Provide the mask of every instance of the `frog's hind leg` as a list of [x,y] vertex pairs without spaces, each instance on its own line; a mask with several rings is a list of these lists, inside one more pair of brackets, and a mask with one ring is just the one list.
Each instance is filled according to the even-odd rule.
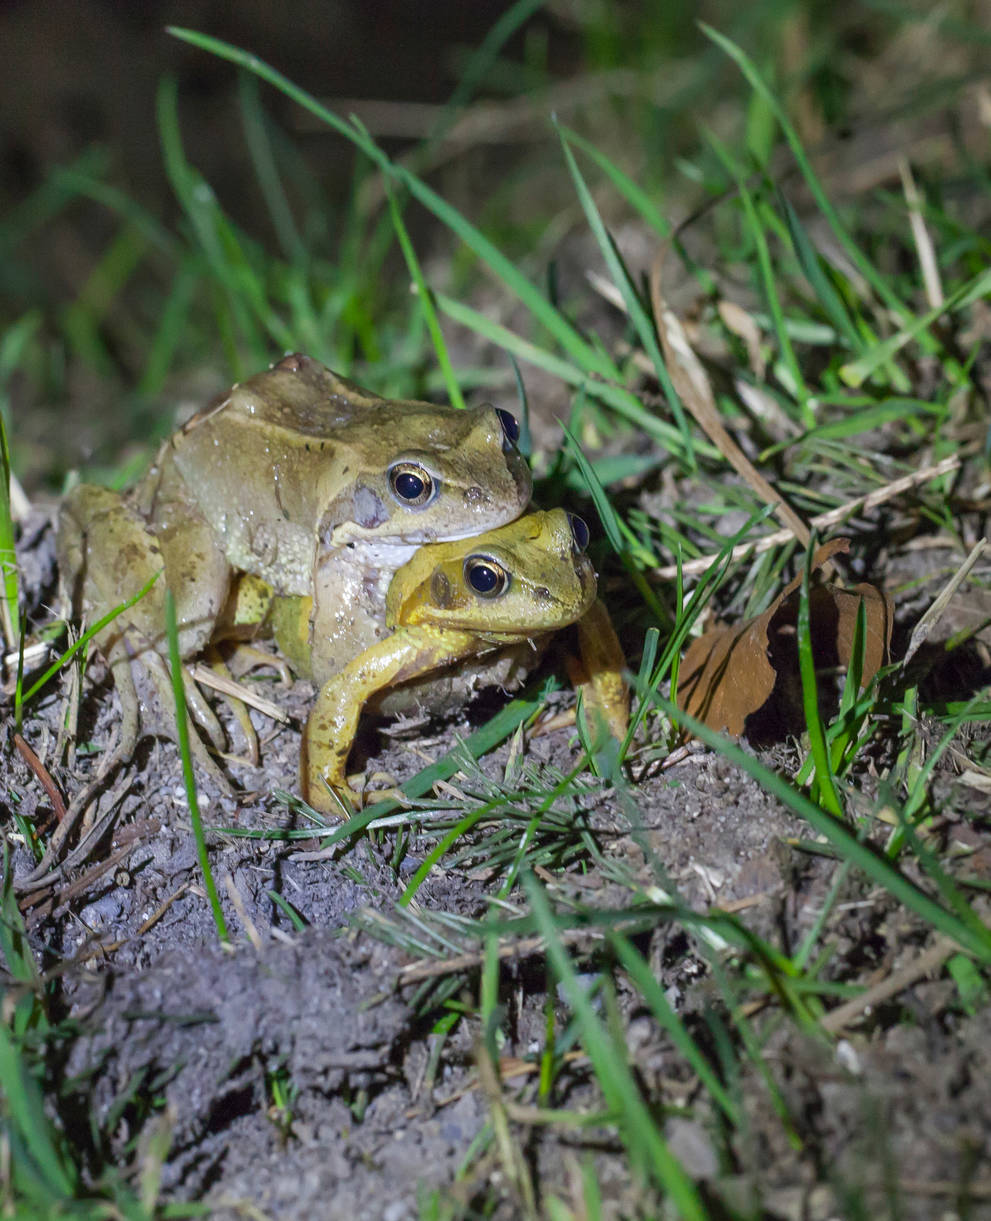
[[578,623],[578,631],[581,654],[581,666],[576,684],[581,689],[586,705],[602,716],[612,736],[621,741],[625,737],[629,723],[629,689],[623,676],[625,658],[608,613],[603,603],[597,599]]
[[[135,682],[133,665],[139,666],[141,674],[149,680],[157,707],[154,729],[173,740],[177,737],[174,718],[175,705],[171,674],[168,665],[158,652],[149,648],[136,657],[130,642],[126,637],[120,637],[109,651],[108,659],[121,707],[121,722],[120,737],[110,762],[101,770],[107,775],[132,757],[142,734],[138,688]],[[193,680],[183,666],[182,674],[187,706],[217,749],[222,749],[225,743],[222,727]],[[210,755],[200,735],[193,731],[188,736],[192,757],[227,796],[233,794],[230,782]]]
[[[149,650],[142,655],[141,664],[153,687],[162,713],[161,732],[174,740],[177,736],[174,727],[165,723],[170,711],[174,714],[175,704],[171,672],[165,660],[155,650]],[[208,736],[212,745],[218,750],[225,749],[226,739],[223,728],[194,681],[183,665],[182,678],[186,705],[193,718]],[[191,754],[194,760],[225,795],[232,796],[233,790],[230,781],[210,754],[204,741],[195,730],[187,735]]]

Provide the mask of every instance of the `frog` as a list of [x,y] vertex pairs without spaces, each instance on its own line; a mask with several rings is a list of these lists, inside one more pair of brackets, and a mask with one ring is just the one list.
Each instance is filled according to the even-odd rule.
[[[167,590],[175,600],[180,657],[187,660],[201,651],[216,633],[239,574],[253,574],[277,594],[289,597],[311,594],[318,571],[326,581],[347,581],[355,619],[373,616],[392,577],[423,544],[468,537],[509,522],[524,512],[532,491],[529,467],[517,448],[518,426],[510,412],[487,405],[462,409],[413,400],[385,399],[330,370],[314,359],[298,352],[238,384],[163,442],[147,474],[125,493],[81,483],[64,498],[59,515],[56,550],[64,587],[73,607],[92,623],[152,583],[145,596],[96,633],[96,644],[108,659],[122,706],[121,734],[113,762],[129,759],[143,729],[173,736],[164,611]],[[183,679],[189,709],[213,748],[221,750],[225,738],[218,720],[184,667]],[[197,734],[190,737],[195,756],[218,783],[224,778]]]
[[464,704],[476,690],[494,683],[507,689],[519,685],[556,631],[577,622],[584,666],[583,687],[587,699],[602,712],[612,734],[622,739],[628,722],[628,692],[623,676],[624,658],[606,609],[597,597],[597,578],[586,552],[590,532],[581,517],[562,509],[530,512],[507,525],[469,539],[423,545],[394,575],[386,593],[381,630],[360,649],[353,637],[348,639],[345,660],[341,642],[314,632],[313,597],[271,599],[267,621],[293,669],[317,683],[318,694],[304,728],[300,762],[300,786],[305,801],[321,814],[337,816],[361,805],[361,797],[348,783],[347,762],[361,713],[367,705],[388,716],[412,710],[447,711]]

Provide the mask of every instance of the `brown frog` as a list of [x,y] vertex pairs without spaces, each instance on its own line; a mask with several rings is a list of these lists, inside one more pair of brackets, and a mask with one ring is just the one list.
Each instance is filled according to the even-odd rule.
[[347,780],[346,765],[361,712],[367,701],[388,714],[420,708],[447,710],[465,703],[476,689],[495,683],[505,687],[517,686],[539,657],[552,632],[578,621],[587,695],[619,738],[626,732],[628,708],[623,656],[604,607],[596,599],[596,576],[587,555],[588,529],[581,517],[559,510],[532,512],[503,527],[469,539],[423,546],[393,577],[383,606],[381,628],[362,642],[349,633],[344,640],[321,633],[312,598],[276,598],[269,614],[280,648],[298,672],[313,679],[321,688],[305,727],[300,769],[302,792],[308,803],[325,813],[342,813],[332,793],[360,805]]
[[[420,402],[381,399],[305,356],[293,355],[233,388],[221,401],[192,419],[163,444],[149,473],[128,493],[83,484],[68,494],[60,510],[57,549],[62,578],[77,610],[91,623],[136,594],[157,571],[163,574],[146,596],[102,630],[95,639],[112,667],[124,715],[116,760],[130,757],[141,727],[135,677],[149,681],[166,709],[172,705],[164,630],[164,594],[170,589],[176,602],[181,656],[192,657],[215,635],[237,573],[253,573],[282,595],[310,595],[317,581],[347,587],[347,616],[367,630],[395,573],[422,544],[478,534],[518,517],[530,498],[529,468],[515,447],[518,426],[509,413],[487,406],[462,410]],[[193,682],[186,676],[187,699],[197,721],[218,748],[224,739],[219,724]],[[196,756],[219,779],[202,743],[193,735]],[[170,734],[170,717],[153,727]]]

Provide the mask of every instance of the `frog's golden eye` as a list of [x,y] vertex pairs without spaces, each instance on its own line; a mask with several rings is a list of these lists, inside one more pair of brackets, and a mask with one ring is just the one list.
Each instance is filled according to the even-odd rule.
[[573,541],[579,551],[584,552],[588,544],[590,537],[589,527],[581,517],[573,513],[569,513],[568,518],[571,530]]
[[469,588],[482,598],[491,599],[498,598],[507,592],[511,583],[510,574],[499,564],[490,557],[481,554],[467,556],[463,566],[464,579]]
[[418,508],[424,507],[434,499],[437,493],[439,486],[427,470],[419,464],[412,462],[398,462],[389,469],[389,483],[393,494],[400,503],[409,507]]
[[508,451],[518,443],[520,435],[520,428],[517,420],[512,414],[503,409],[496,409],[496,413],[500,421],[504,435],[503,450]]

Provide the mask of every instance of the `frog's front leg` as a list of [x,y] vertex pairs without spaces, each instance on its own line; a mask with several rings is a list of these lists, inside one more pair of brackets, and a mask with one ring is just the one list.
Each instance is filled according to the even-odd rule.
[[367,649],[323,686],[307,720],[301,749],[300,770],[302,794],[307,803],[320,812],[340,816],[341,811],[328,789],[359,806],[360,800],[347,784],[347,763],[363,704],[378,691],[456,662],[478,651],[481,643],[477,634],[457,631],[442,631],[429,627],[398,628],[391,636]]

